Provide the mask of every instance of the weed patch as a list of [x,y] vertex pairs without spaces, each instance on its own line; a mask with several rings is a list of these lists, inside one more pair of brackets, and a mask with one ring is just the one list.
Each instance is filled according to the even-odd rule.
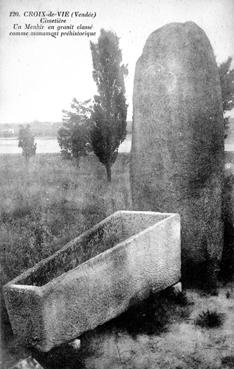
[[224,318],[223,314],[218,312],[214,310],[213,311],[209,310],[205,311],[204,311],[201,313],[199,315],[195,320],[195,324],[201,327],[206,328],[213,328],[220,327],[223,323]]
[[232,355],[230,356],[226,356],[222,358],[222,365],[223,365],[227,368],[234,368],[234,356]]

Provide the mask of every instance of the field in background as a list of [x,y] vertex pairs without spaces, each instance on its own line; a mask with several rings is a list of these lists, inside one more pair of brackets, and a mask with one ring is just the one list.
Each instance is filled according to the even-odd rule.
[[[43,154],[50,153],[48,154],[56,153],[60,153],[61,149],[59,145],[56,137],[35,137],[35,143],[37,144],[36,153],[39,154]],[[0,136],[0,155],[3,154],[20,154],[22,153],[22,149],[18,147],[18,139],[13,137],[9,138],[1,138]],[[118,151],[119,153],[123,153],[130,152],[131,146],[131,134],[128,134],[126,138],[120,145]]]

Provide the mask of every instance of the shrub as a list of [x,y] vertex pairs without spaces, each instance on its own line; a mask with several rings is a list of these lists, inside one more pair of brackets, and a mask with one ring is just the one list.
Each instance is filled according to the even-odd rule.
[[228,368],[233,368],[234,366],[234,355],[229,355],[222,358],[222,365],[226,366]]
[[82,156],[86,156],[90,152],[92,151],[90,143],[89,130],[90,132],[90,117],[91,109],[89,101],[79,102],[74,98],[71,107],[71,111],[63,111],[64,114],[63,119],[63,125],[58,131],[58,142],[61,148],[61,153],[64,159],[75,159],[79,165],[79,160]]
[[32,133],[29,125],[25,126],[27,127],[20,126],[19,132],[18,143],[18,147],[21,147],[22,149],[22,154],[25,158],[28,161],[30,157],[34,156],[36,153],[36,143],[34,143],[34,137]]
[[198,317],[195,320],[195,324],[200,326],[204,328],[213,328],[220,327],[223,323],[223,314],[218,312],[214,310],[208,310],[200,313]]

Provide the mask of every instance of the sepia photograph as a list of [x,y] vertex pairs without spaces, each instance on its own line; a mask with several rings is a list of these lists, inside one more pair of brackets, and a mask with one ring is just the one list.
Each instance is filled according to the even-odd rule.
[[234,0],[0,0],[0,312],[0,369],[234,369]]

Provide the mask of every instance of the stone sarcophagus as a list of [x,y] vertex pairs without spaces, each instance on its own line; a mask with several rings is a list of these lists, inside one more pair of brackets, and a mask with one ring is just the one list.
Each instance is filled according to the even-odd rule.
[[127,309],[131,304],[148,296],[151,291],[157,292],[179,282],[181,273],[180,218],[178,214],[130,211],[118,211],[66,245],[52,256],[42,261],[4,286],[4,296],[13,330],[22,343],[47,352],[53,347],[73,339],[88,330],[92,329],[117,316]]

